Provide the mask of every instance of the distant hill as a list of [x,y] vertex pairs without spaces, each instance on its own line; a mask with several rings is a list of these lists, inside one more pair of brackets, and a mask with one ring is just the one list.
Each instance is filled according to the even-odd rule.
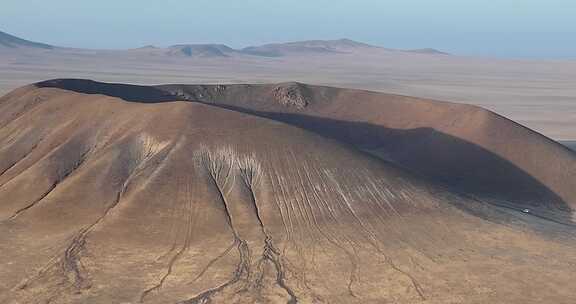
[[302,54],[307,54],[314,53],[318,54],[333,53],[344,53],[356,49],[379,48],[378,47],[348,39],[340,39],[338,40],[313,40],[282,43],[267,44],[259,46],[252,46],[241,49],[242,53],[259,56],[278,57],[297,53]]
[[0,31],[0,48],[25,48],[48,49],[54,49],[55,47],[51,45],[31,41],[19,38],[15,36]]
[[[352,53],[364,50],[393,50],[356,41],[349,39],[338,39],[336,40],[311,40],[280,43],[274,43],[255,46],[251,46],[240,49],[235,49],[223,44],[179,44],[170,46],[166,48],[156,47],[151,45],[124,51],[146,51],[148,54],[158,56],[173,56],[207,58],[219,58],[228,57],[236,55],[244,55],[266,57],[278,57],[298,55],[315,55]],[[0,31],[0,49],[56,49],[52,45],[26,40]],[[396,50],[402,52],[437,55],[438,54],[447,55],[449,54],[432,48],[422,48],[424,49],[402,50]],[[77,51],[81,51],[81,49],[73,49]]]
[[221,44],[183,44],[181,45],[176,45],[168,47],[168,54],[173,55],[180,55],[190,57],[227,57],[231,54],[236,53],[237,51],[225,45]]
[[135,49],[140,50],[154,49],[158,49],[159,48],[154,45],[147,45],[143,46]]
[[443,52],[436,49],[430,48],[424,48],[420,49],[416,49],[404,50],[407,52],[423,54],[427,54],[444,55],[450,55],[449,53]]

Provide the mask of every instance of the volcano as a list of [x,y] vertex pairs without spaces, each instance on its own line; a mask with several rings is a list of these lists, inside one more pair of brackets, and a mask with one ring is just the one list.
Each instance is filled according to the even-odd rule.
[[571,283],[576,272],[576,241],[574,213],[576,206],[576,153],[563,146],[504,117],[478,107],[374,92],[307,85],[300,83],[221,85],[178,85],[144,86],[105,83],[76,79],[56,79],[22,87],[0,98],[0,293],[1,303],[490,303],[574,303],[576,295]]

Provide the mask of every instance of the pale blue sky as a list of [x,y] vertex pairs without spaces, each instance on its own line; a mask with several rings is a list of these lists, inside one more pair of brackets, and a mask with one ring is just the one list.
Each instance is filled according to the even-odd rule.
[[326,39],[347,38],[392,48],[416,48],[433,47],[456,54],[513,57],[576,57],[576,0],[297,0],[288,1],[270,0],[160,0],[2,0],[0,7],[0,30],[28,39],[56,45],[95,48],[128,48],[151,44],[163,46],[179,43],[198,43],[217,42],[239,47],[255,44],[310,39]]

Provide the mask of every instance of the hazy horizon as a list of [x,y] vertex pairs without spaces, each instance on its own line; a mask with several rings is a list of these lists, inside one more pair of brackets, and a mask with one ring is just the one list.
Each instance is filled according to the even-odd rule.
[[[524,58],[576,58],[576,41],[570,38],[576,34],[576,23],[572,21],[576,11],[576,4],[566,0],[537,1],[533,0],[511,0],[488,4],[484,1],[475,0],[469,1],[443,0],[435,1],[411,0],[402,2],[364,0],[358,1],[344,0],[337,3],[324,0],[307,3],[299,1],[275,1],[251,0],[229,3],[214,3],[203,0],[191,2],[172,0],[145,4],[131,0],[119,3],[108,0],[81,3],[71,0],[45,1],[33,0],[25,2],[9,0],[3,6],[0,16],[0,30],[25,39],[67,47],[110,49],[134,48],[149,45],[165,46],[184,43],[223,43],[235,48],[258,44],[317,39],[325,40],[347,38],[383,47],[403,49],[432,48],[459,55]],[[31,7],[43,14],[30,14]]]

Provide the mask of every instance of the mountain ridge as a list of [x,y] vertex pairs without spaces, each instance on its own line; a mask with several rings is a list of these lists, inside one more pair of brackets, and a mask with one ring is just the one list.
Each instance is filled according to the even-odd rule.
[[[221,43],[182,43],[171,45],[167,47],[159,47],[148,45],[141,47],[128,49],[114,50],[114,52],[149,51],[151,54],[173,56],[214,58],[218,57],[223,58],[237,55],[261,57],[278,57],[300,55],[320,55],[343,54],[364,50],[371,50],[394,51],[432,55],[448,54],[431,48],[411,50],[391,49],[360,42],[346,38],[331,40],[308,40],[274,43],[270,43],[259,45],[253,45],[241,48],[233,48]],[[44,49],[49,50],[60,49],[54,46],[42,43],[25,40],[9,34],[0,31],[0,47],[15,49]],[[89,49],[77,48],[64,48],[70,51],[99,51]]]
[[7,33],[0,31],[0,47],[10,48],[14,49],[15,48],[24,48],[45,49],[54,49],[55,47],[51,45],[32,41],[23,39]]

